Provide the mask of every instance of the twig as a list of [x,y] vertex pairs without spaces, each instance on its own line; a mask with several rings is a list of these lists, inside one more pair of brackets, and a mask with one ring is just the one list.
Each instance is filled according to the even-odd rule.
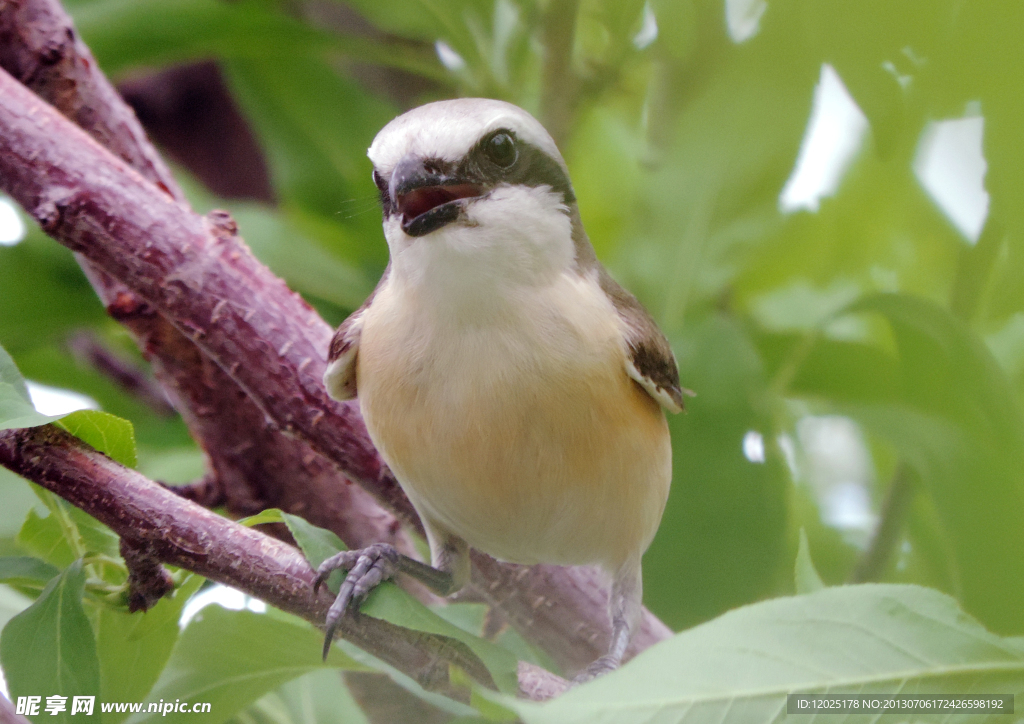
[[91,332],[81,330],[68,337],[67,347],[78,360],[92,367],[113,381],[127,393],[144,403],[157,415],[165,417],[174,416],[176,412],[157,383],[147,374],[129,360],[123,358],[105,345]]
[[896,547],[899,542],[906,516],[914,497],[915,489],[912,470],[906,462],[899,462],[893,475],[881,510],[879,522],[869,546],[850,575],[850,583],[861,583],[879,580],[886,571]]
[[118,547],[128,569],[128,606],[129,612],[145,611],[152,607],[162,598],[170,594],[174,589],[173,579],[160,562],[152,543],[133,537],[122,536]]
[[[35,428],[0,432],[0,463],[78,506],[122,536],[139,542],[150,561],[157,560],[193,571],[207,578],[236,588],[316,624],[321,624],[334,597],[325,591],[318,596],[311,595],[314,573],[298,550],[260,532],[239,525],[179,497],[133,470],[127,469],[55,426],[48,425]],[[344,616],[339,627],[342,637],[417,680],[422,686],[461,700],[466,693],[451,684],[448,677],[448,664],[456,664],[475,680],[493,688],[491,676],[480,660],[464,645],[425,633],[413,631],[367,616]]]
[[976,245],[964,245],[961,251],[950,295],[950,309],[953,314],[969,324],[976,316],[984,298],[984,293],[1005,240],[1006,233],[1003,226],[994,214],[990,214]]
[[547,129],[559,146],[565,140],[570,128],[579,90],[576,76],[572,66],[572,59],[579,0],[550,0],[544,14],[543,31],[544,56],[542,74],[541,116]]

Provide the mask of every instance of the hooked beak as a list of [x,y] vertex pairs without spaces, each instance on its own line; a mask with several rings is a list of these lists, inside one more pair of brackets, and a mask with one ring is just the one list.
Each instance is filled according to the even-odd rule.
[[417,237],[426,235],[456,220],[460,215],[464,206],[463,199],[478,197],[485,191],[481,185],[428,168],[422,159],[411,155],[404,158],[395,168],[391,176],[390,195],[394,206],[402,216],[401,227],[406,234]]

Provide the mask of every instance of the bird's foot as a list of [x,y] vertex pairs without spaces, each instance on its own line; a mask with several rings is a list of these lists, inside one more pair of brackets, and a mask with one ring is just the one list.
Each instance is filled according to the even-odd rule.
[[380,583],[393,577],[396,571],[400,553],[390,544],[378,543],[359,550],[343,551],[322,562],[318,568],[313,587],[315,595],[333,571],[340,569],[347,569],[348,573],[334,602],[329,609],[326,620],[326,634],[322,657],[327,658],[335,631],[342,617],[353,603],[358,609],[358,604]]
[[598,677],[615,670],[620,666],[621,660],[615,656],[609,655],[605,655],[595,660],[589,665],[573,679],[573,685],[577,685],[586,683]]

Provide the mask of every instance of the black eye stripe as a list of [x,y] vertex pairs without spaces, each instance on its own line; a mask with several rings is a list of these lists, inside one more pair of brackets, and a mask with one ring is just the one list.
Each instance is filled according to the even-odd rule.
[[[512,130],[500,129],[484,136],[461,161],[451,162],[435,158],[425,160],[424,164],[431,171],[449,179],[481,184],[485,187],[493,187],[504,184],[537,187],[546,186],[561,195],[563,203],[568,206],[574,203],[576,198],[567,174],[559,163],[540,148],[521,139]],[[513,140],[516,152],[515,161],[507,167],[502,167],[487,156],[487,145],[497,134],[508,134]],[[385,219],[396,211],[390,200],[389,181],[374,170],[373,179],[379,190]]]
[[375,168],[372,173],[372,178],[378,189],[382,206],[383,214],[386,219],[393,211],[392,207],[388,182]]
[[[518,137],[512,130],[500,129],[483,137],[459,165],[456,174],[491,185],[506,184],[534,187],[548,186],[557,193],[561,194],[566,205],[573,203],[576,199],[568,176],[559,163],[538,147]],[[499,134],[508,134],[513,140],[517,153],[514,163],[504,168],[492,161],[487,154],[489,142]]]

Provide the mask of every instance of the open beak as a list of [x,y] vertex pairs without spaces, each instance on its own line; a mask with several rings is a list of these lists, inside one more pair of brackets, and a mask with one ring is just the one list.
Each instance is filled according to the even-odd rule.
[[480,196],[484,191],[482,186],[426,168],[422,159],[408,155],[395,168],[391,176],[390,194],[395,207],[402,214],[401,227],[405,233],[413,237],[423,236],[441,228],[459,217],[464,206],[461,200]]

